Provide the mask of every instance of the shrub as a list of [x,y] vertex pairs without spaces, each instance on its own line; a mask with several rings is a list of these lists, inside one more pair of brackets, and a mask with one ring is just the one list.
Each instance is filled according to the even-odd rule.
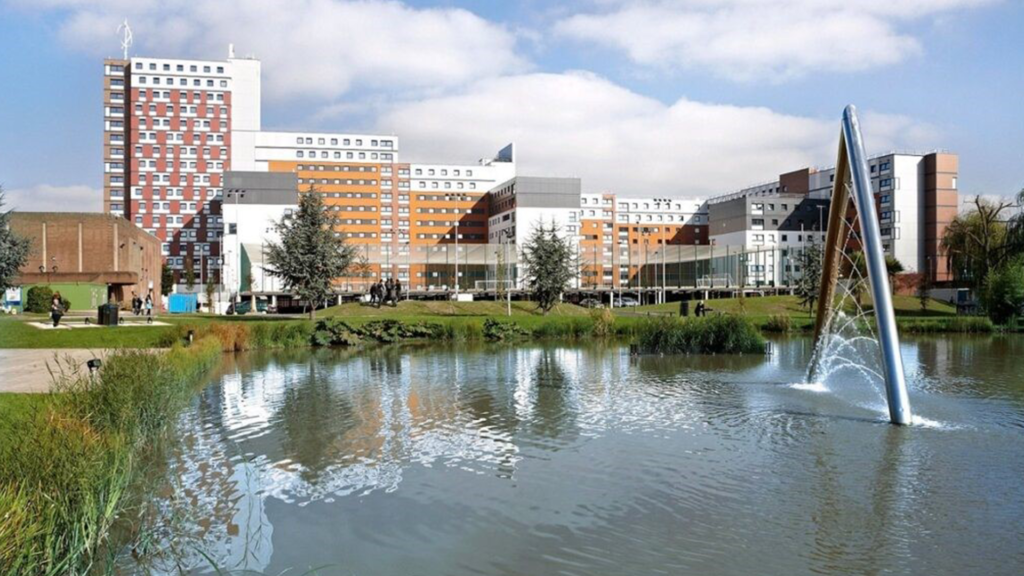
[[638,329],[638,346],[640,351],[645,353],[690,354],[741,353],[763,353],[765,346],[765,340],[755,326],[747,319],[739,316],[723,315],[706,317],[691,317],[683,318],[668,316],[646,321]]
[[351,346],[359,343],[359,336],[356,330],[343,321],[341,321],[336,318],[328,318],[317,321],[310,337],[310,343],[314,346],[324,347],[327,346]]
[[[54,292],[49,286],[33,286],[27,291],[26,298],[26,302],[24,308],[26,312],[41,313],[49,313]],[[70,308],[70,301],[66,298],[62,297],[62,301],[65,311]]]
[[513,322],[498,321],[492,318],[487,318],[483,324],[483,335],[487,340],[494,341],[506,341],[520,339],[529,336],[530,332]]
[[937,333],[990,333],[995,331],[995,326],[989,318],[975,316],[967,316],[944,319],[930,320],[902,320],[898,321],[899,332],[916,334]]
[[1018,259],[990,273],[985,281],[982,292],[982,299],[989,316],[994,323],[1005,324],[1013,318],[1020,316],[1024,305],[1024,260]]
[[611,310],[607,308],[602,308],[591,311],[590,316],[593,322],[591,329],[591,336],[598,338],[606,338],[614,335],[615,331],[615,317]]
[[792,328],[792,323],[790,318],[788,315],[780,314],[771,315],[762,327],[763,331],[777,333],[788,333]]

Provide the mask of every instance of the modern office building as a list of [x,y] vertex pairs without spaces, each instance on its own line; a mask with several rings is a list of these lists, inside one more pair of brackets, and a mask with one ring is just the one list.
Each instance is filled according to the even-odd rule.
[[[959,203],[957,188],[958,156],[947,152],[912,153],[891,151],[868,160],[884,251],[899,260],[907,272],[929,274],[933,282],[943,282],[951,279],[941,247],[941,239],[948,225],[956,215]],[[798,248],[808,243],[823,242],[835,172],[834,168],[805,168],[780,175],[778,180],[708,200],[712,243],[769,251]],[[776,271],[776,281],[784,270],[779,267]],[[851,211],[847,217],[851,220],[855,214]]]
[[[554,223],[574,245],[582,268],[578,288],[619,289],[688,282],[714,282],[717,274],[730,277],[725,281],[779,286],[794,272],[787,262],[792,250],[822,239],[834,169],[806,168],[781,175],[777,181],[706,200],[659,196],[638,198],[582,193],[579,178],[526,177],[517,173],[516,148],[511,144],[477,162],[428,164],[402,162],[398,135],[263,131],[261,124],[260,62],[252,58],[236,58],[230,49],[228,59],[218,61],[136,58],[104,62],[104,206],[108,213],[124,217],[160,240],[162,256],[174,272],[180,289],[191,267],[198,292],[211,279],[230,300],[252,290],[280,291],[262,272],[253,251],[258,238],[273,238],[266,221],[295,208],[300,193],[319,192],[340,220],[336,233],[359,247],[368,269],[338,282],[348,290],[361,290],[373,277],[399,277],[411,291],[488,290],[512,274],[521,285],[523,274],[512,263],[506,274],[497,273],[502,263],[514,259],[537,223]],[[957,211],[956,155],[891,153],[870,159],[885,247],[911,271],[930,270],[936,282],[949,278],[939,248],[940,235]],[[232,205],[233,231],[224,231],[228,204]],[[695,261],[722,261],[728,272]]]

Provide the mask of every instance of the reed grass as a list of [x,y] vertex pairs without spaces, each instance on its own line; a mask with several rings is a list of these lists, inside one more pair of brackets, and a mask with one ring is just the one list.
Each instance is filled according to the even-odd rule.
[[16,437],[4,429],[5,439],[0,442],[0,574],[86,575],[103,563],[113,527],[130,504],[130,494],[140,458],[187,401],[195,387],[221,353],[220,341],[205,339],[188,348],[178,346],[161,355],[142,351],[121,351],[109,357],[96,376],[70,370],[59,374],[54,393],[18,414]]
[[662,317],[649,320],[639,327],[637,341],[638,350],[645,353],[680,354],[714,354],[763,353],[765,348],[765,340],[751,321],[743,317],[731,315],[715,315],[704,317]]

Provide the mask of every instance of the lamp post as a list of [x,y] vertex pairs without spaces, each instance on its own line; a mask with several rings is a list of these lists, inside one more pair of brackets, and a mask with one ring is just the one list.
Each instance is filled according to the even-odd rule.
[[[234,234],[235,251],[238,256],[240,261],[240,254],[241,246],[239,230],[240,219],[238,205],[239,199],[245,197],[246,190],[242,189],[228,189],[228,194],[234,198],[234,204],[235,230]],[[224,274],[226,259],[224,249],[224,232],[222,231],[220,238],[220,270],[218,296],[218,300],[220,300],[221,292],[224,288],[225,279]],[[239,264],[237,271],[239,275],[239,293],[241,287],[240,276],[241,272]],[[252,301],[253,310],[255,313],[255,301]],[[254,292],[254,287],[250,285],[250,292]],[[234,276],[232,279],[234,283]]]

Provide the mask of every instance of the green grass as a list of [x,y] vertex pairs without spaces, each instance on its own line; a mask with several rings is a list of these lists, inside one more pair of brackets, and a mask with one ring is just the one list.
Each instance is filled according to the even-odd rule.
[[[348,303],[332,307],[318,313],[318,317],[324,316],[384,318],[431,317],[493,317],[507,315],[507,302],[490,301],[458,302],[457,301],[403,301],[397,307],[383,306],[378,308],[355,303]],[[524,317],[545,317],[535,303],[526,301],[513,301],[511,305],[513,318]],[[559,304],[546,317],[585,317],[590,312],[586,309],[572,304]]]
[[[776,315],[787,315],[797,319],[801,316],[812,319],[813,314],[800,305],[797,296],[766,296],[758,297],[711,299],[704,302],[713,310],[731,314],[742,314],[756,319]],[[920,317],[939,318],[956,316],[956,307],[938,300],[930,300],[928,311],[922,311],[917,296],[898,295],[893,298],[894,311],[898,317]],[[670,302],[663,304],[644,306],[631,309],[617,309],[618,314],[623,315],[653,313],[670,313],[677,314],[679,310],[679,302]],[[865,309],[870,309],[870,298],[865,296],[863,300]],[[695,303],[691,303],[691,309]]]
[[128,518],[135,486],[145,468],[140,464],[220,354],[220,345],[211,339],[187,348],[178,347],[159,355],[136,351],[122,351],[108,358],[97,376],[71,375],[56,384],[57,395],[0,395],[0,574],[86,575],[102,568],[108,557],[111,533],[119,518]]
[[638,350],[647,353],[678,354],[735,354],[740,353],[763,354],[765,349],[765,340],[752,322],[746,318],[734,315],[714,315],[716,316],[682,318],[669,316],[663,316],[649,319],[640,326],[637,341]]

